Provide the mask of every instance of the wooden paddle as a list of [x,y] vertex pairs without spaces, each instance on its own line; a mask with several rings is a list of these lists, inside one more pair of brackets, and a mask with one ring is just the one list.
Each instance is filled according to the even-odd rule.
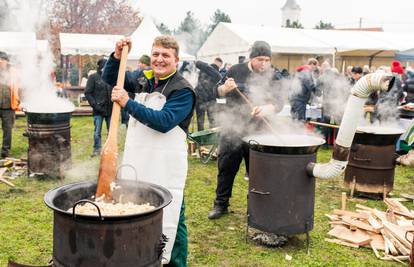
[[[101,156],[98,180],[96,195],[96,198],[100,197],[104,194],[106,201],[112,201],[111,183],[115,182],[117,169],[118,147],[118,130],[120,115],[121,108],[118,103],[114,102],[110,122],[110,126],[108,136],[105,144],[102,151]],[[123,46],[117,80],[117,87],[123,87],[124,85],[126,67],[128,52],[128,46]]]
[[[239,90],[240,89],[236,87],[235,90],[249,106],[253,111],[254,106],[252,102]],[[271,123],[264,117],[260,116],[259,119],[263,121],[269,130],[275,135],[277,135],[277,134],[276,130],[272,127]]]

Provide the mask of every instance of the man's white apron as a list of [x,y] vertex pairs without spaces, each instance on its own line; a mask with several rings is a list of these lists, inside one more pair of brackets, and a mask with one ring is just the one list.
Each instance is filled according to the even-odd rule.
[[[130,164],[137,170],[138,181],[144,181],[160,185],[168,189],[173,196],[172,203],[163,209],[163,233],[167,236],[168,240],[165,249],[163,264],[169,262],[176,235],[181,205],[183,200],[183,193],[187,172],[187,157],[186,134],[178,125],[174,128],[166,133],[162,133],[152,129],[130,116],[125,144],[123,160],[123,164]],[[135,101],[155,110],[161,110],[166,101],[165,96],[156,92],[151,94],[143,93],[137,94]],[[130,168],[122,168],[122,179],[135,179],[135,174]]]

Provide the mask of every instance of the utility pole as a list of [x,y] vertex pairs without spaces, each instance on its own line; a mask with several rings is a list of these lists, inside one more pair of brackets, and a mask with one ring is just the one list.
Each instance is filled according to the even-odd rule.
[[363,28],[362,27],[362,17],[360,17],[359,20],[359,29]]

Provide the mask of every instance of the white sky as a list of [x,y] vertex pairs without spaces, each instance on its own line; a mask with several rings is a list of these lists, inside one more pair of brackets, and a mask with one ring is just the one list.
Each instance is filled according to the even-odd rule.
[[[358,27],[360,18],[362,16],[362,27],[378,26],[383,27],[385,31],[409,32],[414,33],[414,0],[296,0],[302,9],[301,16],[301,23],[306,28],[313,28],[321,19],[325,22],[331,22],[336,28],[345,27]],[[176,28],[184,18],[187,11],[191,10],[204,26],[210,23],[210,18],[216,9],[220,9],[229,15],[234,23],[270,26],[280,26],[281,22],[281,8],[284,4],[286,0],[180,0],[171,1],[137,0],[132,0],[134,4],[145,15],[150,15],[159,22],[163,22],[171,28]]]

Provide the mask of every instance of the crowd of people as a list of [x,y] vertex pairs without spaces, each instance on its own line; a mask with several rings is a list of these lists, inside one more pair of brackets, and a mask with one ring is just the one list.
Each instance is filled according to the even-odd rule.
[[[396,80],[393,90],[379,94],[375,92],[367,100],[365,111],[371,121],[385,119],[383,113],[379,111],[382,105],[403,105],[409,108],[414,105],[414,73],[410,68],[405,69],[399,61],[393,61],[390,67],[384,66],[377,69],[367,66],[348,66],[343,75],[326,61],[321,64],[317,58],[309,58],[305,65],[297,67],[293,74],[285,70],[280,71],[271,64],[272,53],[270,45],[263,41],[256,41],[251,48],[248,58],[241,58],[238,64],[232,65],[217,57],[211,63],[200,61],[193,63],[198,73],[198,81],[194,88],[183,76],[188,69],[188,64],[184,63],[178,69],[179,57],[179,45],[172,36],[160,36],[155,39],[150,56],[144,55],[140,58],[136,69],[126,72],[124,87],[115,86],[120,62],[122,46],[132,46],[130,38],[125,38],[117,42],[114,52],[106,59],[100,59],[97,63],[97,71],[89,76],[84,94],[93,110],[94,130],[93,134],[94,140],[92,156],[98,156],[101,152],[101,133],[104,120],[108,130],[114,101],[122,107],[125,122],[128,126],[123,163],[133,166],[140,171],[141,179],[164,186],[173,194],[173,203],[165,209],[163,232],[168,235],[165,257],[165,263],[171,266],[186,266],[187,258],[187,230],[185,222],[185,203],[183,194],[187,172],[187,162],[186,139],[194,112],[196,119],[198,132],[205,129],[207,116],[209,128],[220,126],[219,151],[217,157],[217,185],[213,208],[208,215],[209,220],[218,219],[228,213],[234,180],[244,159],[247,175],[249,170],[249,149],[242,140],[244,136],[262,131],[264,127],[262,118],[276,116],[288,102],[292,118],[302,122],[307,120],[307,106],[315,99],[321,99],[322,113],[321,119],[329,124],[339,123],[341,116],[335,113],[337,106],[329,100],[338,98],[338,89],[348,97],[350,87],[365,75],[374,72],[389,72],[395,76]],[[8,157],[11,145],[11,131],[14,120],[14,113],[18,106],[17,87],[13,80],[13,72],[8,63],[9,59],[6,53],[0,52],[0,117],[2,121],[3,136],[2,157]]]

